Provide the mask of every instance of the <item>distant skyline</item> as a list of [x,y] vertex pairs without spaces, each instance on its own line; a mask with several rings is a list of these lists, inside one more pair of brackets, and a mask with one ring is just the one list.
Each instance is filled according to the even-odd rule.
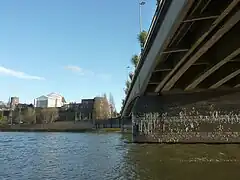
[[[138,0],[124,0],[120,1],[106,0],[99,1],[93,0],[84,1],[82,0],[43,0],[39,1],[25,0],[20,1],[16,0],[1,1],[0,8],[0,20],[1,24],[0,33],[0,78],[1,86],[0,101],[8,101],[10,96],[16,96],[20,97],[20,102],[25,103],[33,103],[34,98],[54,92],[58,93],[64,96],[68,102],[78,102],[85,98],[92,98],[99,95],[112,93],[118,111],[120,110],[121,102],[125,95],[123,90],[129,71],[127,67],[131,65],[130,59],[132,55],[140,52],[140,47],[137,38],[140,29],[139,22],[139,11]],[[145,0],[145,4],[142,8],[142,26],[144,30],[148,30],[156,7],[156,0]]]

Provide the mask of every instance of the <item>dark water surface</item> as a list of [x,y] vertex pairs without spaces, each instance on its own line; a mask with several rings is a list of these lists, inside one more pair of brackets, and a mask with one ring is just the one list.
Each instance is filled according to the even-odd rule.
[[66,180],[112,180],[116,179],[123,180],[189,180],[216,180],[236,180],[240,179],[240,145],[150,145],[130,144],[124,143],[129,137],[116,133],[103,134],[87,133],[21,133],[5,132],[0,134],[0,180]]

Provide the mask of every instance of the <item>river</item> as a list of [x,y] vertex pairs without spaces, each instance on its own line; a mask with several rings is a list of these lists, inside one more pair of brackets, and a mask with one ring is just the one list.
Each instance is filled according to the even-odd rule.
[[91,133],[28,133],[0,132],[0,179],[3,180],[96,180],[180,180],[198,180],[202,179],[221,180],[228,180],[232,179],[236,180],[240,178],[240,145],[155,145],[137,144],[125,143],[129,140],[129,136],[118,133],[107,133],[103,134]]

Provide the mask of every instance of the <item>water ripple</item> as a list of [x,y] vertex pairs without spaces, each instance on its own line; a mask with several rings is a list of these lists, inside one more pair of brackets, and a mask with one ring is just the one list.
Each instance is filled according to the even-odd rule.
[[[229,179],[239,177],[240,157],[238,145],[210,147],[212,146],[189,146],[173,145],[169,146],[140,144],[142,145],[124,143],[128,138],[118,133],[114,134],[101,134],[87,133],[83,134],[69,133],[6,133],[0,133],[0,180],[57,180],[59,179],[64,180],[72,179],[71,180],[128,180],[175,179],[194,180],[202,179],[206,176],[213,177],[212,179]],[[199,177],[195,174],[202,174]],[[215,174],[216,170],[219,173]]]

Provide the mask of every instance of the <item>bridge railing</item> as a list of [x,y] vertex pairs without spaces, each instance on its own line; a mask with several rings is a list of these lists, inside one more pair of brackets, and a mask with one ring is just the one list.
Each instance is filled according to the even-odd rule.
[[157,33],[161,25],[164,20],[164,18],[172,1],[173,0],[162,0],[157,6],[156,10],[153,17],[151,24],[149,29],[147,38],[145,43],[144,46],[143,52],[141,53],[139,62],[135,70],[133,78],[131,84],[124,102],[124,104],[121,110],[121,115],[127,103],[127,101],[130,95],[134,85],[137,79],[139,73],[145,61],[147,55],[149,51]]

